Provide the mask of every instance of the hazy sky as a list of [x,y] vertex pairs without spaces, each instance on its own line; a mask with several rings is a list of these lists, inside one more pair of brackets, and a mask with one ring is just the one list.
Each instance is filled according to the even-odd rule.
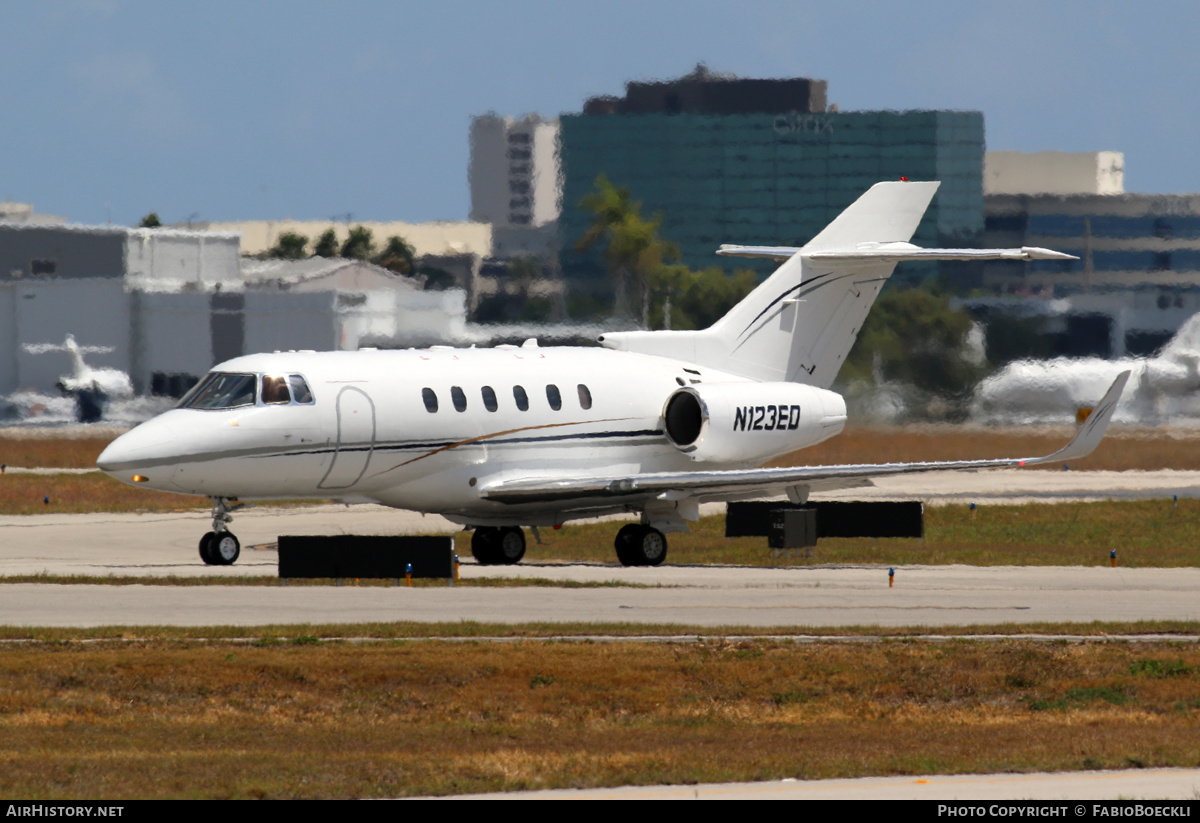
[[19,200],[78,222],[132,223],[153,209],[166,221],[271,218],[466,219],[468,127],[472,115],[575,112],[591,94],[621,94],[626,80],[676,78],[704,60],[711,69],[747,77],[813,77],[828,80],[829,100],[846,109],[970,109],[983,111],[989,149],[1125,152],[1126,190],[1148,192],[1200,191],[1195,135],[1200,134],[1200,4],[1192,2],[967,2],[756,2],[654,2],[395,2],[292,0],[285,2],[161,2],[5,0],[0,6],[0,200]]

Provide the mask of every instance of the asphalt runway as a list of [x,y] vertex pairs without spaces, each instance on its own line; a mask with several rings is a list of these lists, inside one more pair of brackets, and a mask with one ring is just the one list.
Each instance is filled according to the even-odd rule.
[[439,623],[469,620],[491,623],[631,623],[654,627],[688,625],[711,627],[804,628],[848,625],[947,627],[1012,623],[1162,620],[1200,620],[1200,569],[1146,569],[930,566],[901,568],[891,589],[885,568],[832,568],[768,569],[674,566],[632,569],[590,564],[522,567],[514,571],[463,565],[463,578],[492,574],[513,574],[562,580],[623,581],[647,587],[529,588],[455,586],[407,587],[194,586],[10,584],[0,587],[0,625],[72,627],[151,625],[197,626],[220,625],[336,624],[405,621]]

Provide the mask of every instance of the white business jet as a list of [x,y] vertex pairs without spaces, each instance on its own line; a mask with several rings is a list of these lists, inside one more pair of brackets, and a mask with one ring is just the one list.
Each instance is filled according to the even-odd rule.
[[869,484],[870,477],[932,470],[1004,467],[1081,458],[1101,439],[1128,375],[1120,375],[1071,442],[1054,454],[1037,458],[815,467],[755,468],[772,459],[839,434],[846,420],[844,401],[830,387],[880,289],[899,261],[930,259],[1060,259],[1068,256],[1035,247],[1003,250],[922,249],[908,243],[938,187],[937,182],[885,182],[873,186],[803,248],[724,246],[719,253],[784,259],[776,272],[710,328],[698,331],[637,331],[603,334],[600,348],[540,348],[533,339],[518,347],[390,351],[282,352],[239,357],[216,366],[177,406],[116,439],[98,458],[98,467],[120,480],[150,488],[207,496],[213,501],[213,526],[199,544],[206,563],[232,564],[240,549],[228,525],[240,500],[326,498],[437,513],[474,530],[471,550],[480,563],[517,563],[526,551],[522,527],[555,526],[571,519],[620,512],[641,513],[641,523],[622,526],[615,539],[618,558],[626,565],[658,565],[667,553],[665,533],[686,530],[704,502],[784,494],[799,504],[814,490]]

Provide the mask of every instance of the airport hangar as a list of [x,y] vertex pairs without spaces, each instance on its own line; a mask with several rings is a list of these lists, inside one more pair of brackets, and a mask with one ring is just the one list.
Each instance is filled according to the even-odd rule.
[[28,389],[50,394],[67,365],[63,358],[29,353],[22,344],[59,343],[71,333],[80,345],[110,347],[111,352],[87,355],[90,366],[115,368],[130,374],[136,393],[179,396],[217,362],[251,352],[296,349],[332,350],[354,349],[378,339],[406,346],[462,336],[466,320],[463,290],[425,291],[412,281],[364,261],[316,258],[297,261],[260,261],[241,257],[240,233],[0,221],[0,395]]

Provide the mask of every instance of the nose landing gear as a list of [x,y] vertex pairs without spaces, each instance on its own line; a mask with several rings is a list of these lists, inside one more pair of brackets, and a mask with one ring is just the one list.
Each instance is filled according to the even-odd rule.
[[213,498],[212,517],[213,530],[205,534],[199,542],[199,553],[202,560],[209,565],[232,565],[240,556],[240,543],[234,534],[228,530],[227,525],[233,519],[230,513],[242,508],[243,504],[230,505],[229,498]]

